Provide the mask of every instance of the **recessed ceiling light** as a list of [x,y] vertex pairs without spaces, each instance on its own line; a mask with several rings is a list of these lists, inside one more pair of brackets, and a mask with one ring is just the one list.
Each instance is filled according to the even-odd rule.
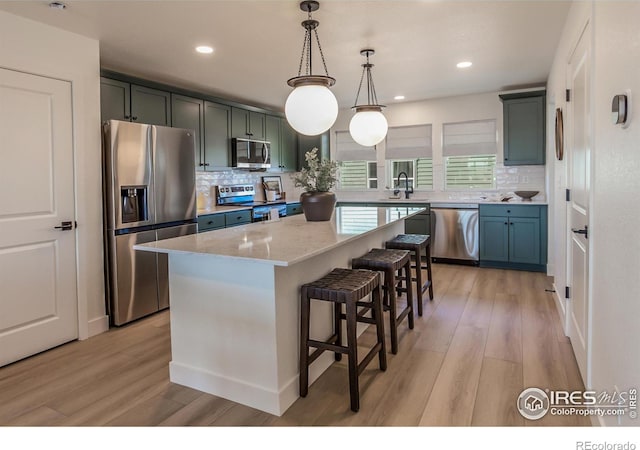
[[206,54],[210,54],[214,51],[212,47],[208,46],[199,46],[195,48],[198,53]]
[[394,97],[394,100],[404,100],[405,98],[405,96],[403,95],[398,95]]
[[462,61],[464,62],[460,62],[455,65],[459,68],[467,68],[472,66],[472,62],[468,61]]
[[63,10],[66,8],[66,4],[62,2],[56,1],[49,3],[49,7],[53,9]]

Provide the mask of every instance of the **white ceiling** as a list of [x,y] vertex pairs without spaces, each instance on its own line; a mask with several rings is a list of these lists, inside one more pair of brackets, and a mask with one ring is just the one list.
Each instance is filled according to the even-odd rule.
[[[384,104],[395,104],[394,95],[402,94],[410,101],[464,94],[496,91],[545,84],[570,3],[563,1],[357,1],[323,0],[313,18],[321,22],[318,31],[330,75],[338,80],[333,88],[341,108],[353,106],[364,59],[358,52],[365,47],[375,48],[373,75],[379,101]],[[101,64],[104,68],[281,111],[290,89],[285,80],[297,75],[304,34],[300,22],[306,18],[297,0],[171,1],[69,1],[64,11],[48,8],[48,1],[0,1],[0,9],[100,40]],[[193,48],[204,43],[215,48],[213,55],[198,55]],[[456,69],[456,62],[471,60],[474,66],[467,70]],[[313,74],[322,74],[319,57],[314,57]]]

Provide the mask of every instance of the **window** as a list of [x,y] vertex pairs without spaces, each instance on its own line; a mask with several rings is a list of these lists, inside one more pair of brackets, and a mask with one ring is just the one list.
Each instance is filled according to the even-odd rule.
[[358,207],[352,207],[344,206],[336,210],[336,218],[337,232],[340,234],[356,234],[365,232],[373,229],[378,226],[378,212],[376,208]]
[[402,171],[407,174],[410,186],[421,189],[433,189],[432,140],[432,125],[416,125],[418,126],[390,127],[386,139],[386,158],[388,175],[390,180],[388,184],[390,188],[406,189],[406,184],[403,176],[400,182],[398,187],[398,176]]
[[495,171],[497,147],[496,142],[496,123],[494,119],[443,124],[443,154],[445,161],[445,189],[488,189],[495,188]]
[[363,147],[356,143],[351,137],[349,131],[338,131],[336,134],[336,159],[339,164],[339,169],[338,173],[339,181],[339,185],[341,189],[376,189],[378,185],[377,176],[377,170],[375,149],[372,147]]

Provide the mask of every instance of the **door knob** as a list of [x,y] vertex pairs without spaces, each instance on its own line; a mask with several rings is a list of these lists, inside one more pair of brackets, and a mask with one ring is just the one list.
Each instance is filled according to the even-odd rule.
[[74,222],[70,221],[64,221],[58,226],[53,227],[56,229],[59,229],[63,231],[73,230],[74,226]]
[[585,239],[588,239],[588,226],[585,225],[584,229],[572,229],[572,232],[576,234],[581,234],[585,236]]

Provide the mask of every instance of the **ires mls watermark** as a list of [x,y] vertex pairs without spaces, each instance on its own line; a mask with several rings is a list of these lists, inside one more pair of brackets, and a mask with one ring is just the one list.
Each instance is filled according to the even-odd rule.
[[633,388],[621,392],[615,391],[611,392],[605,391],[598,392],[590,390],[582,391],[574,391],[527,388],[517,398],[517,408],[523,417],[530,420],[538,420],[548,414],[554,415],[611,416],[619,416],[628,415],[632,419],[637,419],[637,389]]

